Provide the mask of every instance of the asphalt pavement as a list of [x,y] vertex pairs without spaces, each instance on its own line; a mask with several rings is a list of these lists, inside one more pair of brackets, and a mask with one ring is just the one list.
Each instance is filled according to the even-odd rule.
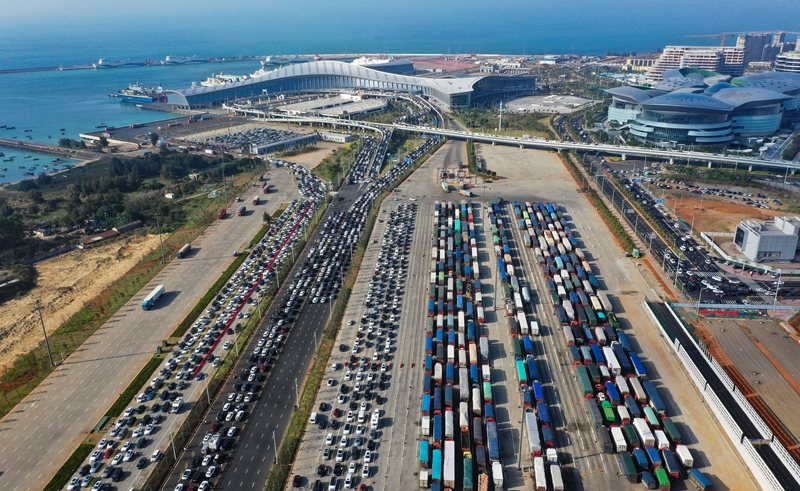
[[[262,225],[260,213],[251,213],[242,217],[236,216],[214,222],[193,244],[193,250],[189,258],[174,260],[110,319],[0,422],[4,445],[0,446],[0,485],[6,489],[27,490],[41,490],[73,451],[87,436],[119,395],[152,356],[157,346],[168,337],[233,259],[232,253],[245,247]],[[292,179],[284,169],[274,169],[269,174],[278,192],[266,196],[269,201],[257,209],[273,210],[293,189]],[[141,310],[141,300],[159,284],[165,285],[167,291],[152,310]],[[253,187],[242,197],[249,201],[260,189]]]

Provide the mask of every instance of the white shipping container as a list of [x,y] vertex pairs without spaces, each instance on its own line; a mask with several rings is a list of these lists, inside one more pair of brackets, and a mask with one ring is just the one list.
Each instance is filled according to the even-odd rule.
[[467,366],[467,354],[466,350],[462,348],[463,349],[459,349],[458,354],[458,366],[462,368]]
[[430,434],[430,416],[426,415],[423,415],[421,420],[422,434],[424,436],[429,436]]
[[539,325],[537,321],[531,321],[530,324],[530,334],[534,336],[539,336],[540,331],[539,330]]
[[621,374],[621,368],[613,349],[610,347],[606,346],[602,348],[602,351],[606,361],[606,365],[611,373],[615,376]]
[[436,284],[437,282],[437,273],[435,272],[431,272],[430,275],[430,284]]
[[476,259],[476,261],[473,261],[472,271],[473,279],[478,280],[480,279],[480,270],[479,263]]
[[657,429],[653,431],[657,444],[658,449],[661,450],[665,449],[669,449],[670,447],[669,441],[664,431],[660,429]]
[[545,468],[544,459],[541,457],[535,457],[533,463],[534,461],[534,466],[535,488],[538,491],[547,491],[547,481],[545,472]]
[[456,458],[455,443],[453,440],[446,440],[445,444],[443,474],[443,483],[445,487],[455,487],[455,462]]
[[469,416],[469,407],[467,402],[461,402],[459,405],[459,422],[460,428],[464,429],[465,428],[469,428],[469,426],[471,419]]
[[560,467],[558,464],[551,464],[550,467],[551,480],[553,484],[553,491],[564,491],[564,485]]
[[630,415],[628,408],[624,405],[619,405],[616,409],[620,419],[623,423],[629,422],[631,418]]
[[620,393],[623,397],[630,394],[629,386],[625,377],[621,375],[617,375],[615,379],[615,383]]
[[678,444],[675,448],[675,452],[684,467],[691,468],[693,467],[693,457],[690,450],[686,445]]
[[648,425],[645,419],[641,418],[633,418],[633,424],[639,436],[643,446],[655,446],[656,443],[655,438]]
[[524,311],[518,311],[516,315],[518,322],[519,327],[522,335],[529,335],[528,323]]
[[618,453],[627,451],[627,442],[625,438],[621,428],[618,426],[611,426],[611,431],[612,437],[615,443],[616,450]]

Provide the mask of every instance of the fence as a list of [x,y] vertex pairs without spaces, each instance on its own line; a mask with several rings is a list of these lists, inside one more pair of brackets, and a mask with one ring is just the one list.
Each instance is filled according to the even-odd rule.
[[[782,489],[783,487],[755,449],[752,442],[744,435],[742,430],[732,417],[722,402],[710,387],[708,383],[677,339],[670,345],[699,390],[730,439],[739,454],[745,462],[756,480],[763,489]],[[693,340],[696,346],[705,356],[714,370],[736,399],[738,403],[748,415],[753,422],[767,439],[771,438],[771,432],[749,403],[734,386],[732,381],[708,352]],[[796,480],[800,481],[800,468],[779,443],[773,441],[768,444],[773,449]],[[645,310],[649,313],[663,333],[667,333],[664,325],[658,319],[651,307],[645,302]],[[665,304],[682,329],[686,329],[680,318],[669,304]]]

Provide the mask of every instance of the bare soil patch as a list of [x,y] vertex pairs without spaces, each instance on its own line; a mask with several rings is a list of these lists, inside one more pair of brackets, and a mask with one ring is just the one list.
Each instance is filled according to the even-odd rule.
[[[676,209],[677,215],[688,224],[691,224],[694,214],[694,229],[701,231],[726,232],[734,232],[737,224],[741,221],[747,219],[762,219],[787,214],[779,210],[770,210],[760,209],[745,205],[703,197],[701,207],[699,198],[683,196],[682,200],[678,199]],[[675,208],[674,198],[669,198],[666,204]]]
[[335,142],[317,141],[315,150],[306,152],[296,155],[285,157],[285,160],[299,164],[310,170],[314,168],[322,162],[325,158],[342,145]]
[[[12,365],[17,356],[28,352],[44,340],[35,300],[40,300],[44,322],[48,333],[53,332],[87,303],[102,293],[116,280],[122,276],[158,245],[158,235],[132,237],[85,250],[78,250],[38,263],[36,267],[39,276],[38,286],[19,299],[10,300],[1,306],[3,314],[0,318],[0,370]],[[57,346],[52,349],[57,355]]]

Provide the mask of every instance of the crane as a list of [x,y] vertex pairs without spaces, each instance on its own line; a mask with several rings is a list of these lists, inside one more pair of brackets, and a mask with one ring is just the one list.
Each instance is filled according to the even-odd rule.
[[688,35],[684,37],[691,38],[720,38],[720,46],[725,46],[725,41],[727,37],[734,37],[743,34],[781,34],[800,35],[800,32],[783,31],[780,30],[776,31],[766,31],[754,32],[748,31],[732,32],[728,32],[716,34]]

